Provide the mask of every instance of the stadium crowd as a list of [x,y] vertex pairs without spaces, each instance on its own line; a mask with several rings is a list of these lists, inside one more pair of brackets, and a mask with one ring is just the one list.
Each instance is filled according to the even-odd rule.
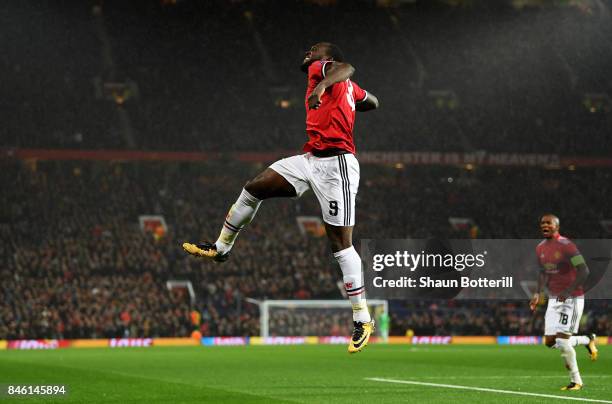
[[[544,328],[544,317],[545,307],[540,308],[533,317],[521,301],[413,301],[409,303],[395,302],[391,316],[391,335],[401,335],[410,329],[416,335],[542,335]],[[594,332],[600,335],[608,335],[612,330],[609,324],[610,308],[607,300],[587,300],[584,313],[581,319],[580,332]]]
[[[301,234],[294,218],[299,215],[319,215],[318,203],[310,195],[299,200],[266,200],[254,222],[241,235],[229,261],[220,266],[185,255],[180,248],[182,241],[216,237],[220,222],[243,182],[261,169],[261,164],[62,162],[1,162],[0,181],[10,192],[0,194],[0,275],[3,280],[0,290],[0,338],[51,338],[147,336],[188,336],[196,327],[205,335],[257,335],[259,331],[259,307],[245,299],[343,299],[337,284],[340,277],[325,239]],[[470,216],[479,227],[479,237],[511,237],[538,238],[536,216],[551,209],[560,215],[565,235],[578,238],[597,238],[606,234],[598,219],[612,216],[612,210],[597,195],[610,194],[612,172],[599,170],[569,171],[532,168],[482,168],[474,171],[438,167],[401,169],[363,164],[361,187],[357,207],[356,247],[361,238],[469,237],[468,232],[452,229],[448,216]],[[392,334],[403,335],[409,328],[420,334],[510,334],[537,333],[541,328],[541,314],[533,320],[525,302],[453,302],[425,301],[391,302]],[[592,332],[611,334],[608,301],[586,303],[585,327]],[[299,334],[301,325],[311,327],[300,331],[340,332],[347,324],[332,324],[324,314],[307,325],[305,321],[276,319],[279,331]],[[138,217],[147,214],[164,215],[168,232],[160,237],[140,230]],[[166,280],[191,280],[197,297],[193,303],[180,289],[167,290]],[[581,198],[560,198],[556,195],[579,189]],[[194,322],[190,312],[200,312],[199,320]],[[529,195],[530,208],[520,201]],[[590,187],[584,187],[584,178],[589,178]]]
[[[375,7],[373,3],[344,1],[327,8],[300,1],[107,1],[65,7],[61,4],[22,1],[7,5],[7,15],[21,24],[6,24],[4,35],[13,44],[0,55],[0,66],[12,79],[0,81],[6,109],[0,129],[0,149],[37,148],[171,150],[217,152],[298,150],[304,140],[304,76],[297,70],[305,49],[323,38],[337,42],[357,69],[354,79],[381,99],[381,113],[359,116],[356,128],[357,151],[475,151],[605,156],[612,148],[609,80],[612,28],[609,4],[587,9],[570,5],[518,9],[501,2],[469,2],[469,7],[454,7],[448,2],[419,1],[393,8]],[[319,205],[313,198],[265,202],[256,219],[241,236],[229,262],[219,266],[186,256],[179,246],[184,241],[216,237],[222,219],[246,180],[265,167],[264,162],[155,163],[10,160],[1,149],[0,180],[4,191],[0,195],[0,338],[52,338],[188,336],[196,328],[204,335],[258,335],[260,314],[252,299],[340,299],[339,274],[325,240],[299,232],[296,216],[319,216]],[[361,239],[404,238],[538,238],[536,216],[551,210],[561,216],[563,233],[573,238],[609,238],[600,220],[612,218],[612,208],[602,196],[612,195],[612,170],[599,168],[530,168],[397,166],[364,165],[357,203],[356,247]],[[542,313],[532,317],[525,302],[467,302],[437,301],[391,302],[391,334],[404,335],[408,329],[420,334],[538,334],[542,328]],[[273,318],[277,333],[347,333],[347,320],[321,314],[307,322],[305,316]],[[592,301],[587,304],[582,329],[612,336],[608,301]],[[163,234],[144,232],[139,226],[139,215],[162,215],[168,225]],[[195,291],[194,301],[183,289],[168,289],[168,280],[191,280]],[[469,230],[452,227],[449,217],[470,218],[473,224]],[[22,32],[45,32],[25,37]]]
[[[297,70],[305,49],[326,37],[342,46],[348,60],[356,66],[356,81],[379,97],[384,113],[361,116],[357,124],[357,147],[362,150],[498,151],[601,155],[612,147],[608,129],[612,124],[610,98],[604,95],[609,87],[612,27],[609,3],[586,10],[569,5],[516,10],[503,2],[471,2],[470,7],[453,7],[446,2],[424,1],[390,9],[361,2],[338,2],[338,6],[322,7],[287,1],[188,1],[172,2],[108,0],[93,8],[88,2],[61,13],[62,18],[46,18],[59,12],[57,5],[20,2],[11,6],[11,14],[25,22],[7,28],[7,35],[18,44],[22,30],[44,31],[46,35],[28,38],[26,54],[17,45],[0,57],[0,61],[13,78],[0,83],[14,112],[3,120],[2,146],[29,148],[82,148],[221,151],[297,149],[303,141],[305,77]],[[133,83],[133,90],[116,105],[102,89],[104,83]]]

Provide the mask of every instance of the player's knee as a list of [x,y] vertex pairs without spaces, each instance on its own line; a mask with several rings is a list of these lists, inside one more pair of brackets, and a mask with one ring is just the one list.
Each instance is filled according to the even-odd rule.
[[334,252],[336,252],[344,250],[351,247],[352,243],[349,241],[345,240],[341,238],[336,238],[338,239],[332,239],[330,240],[333,253]]
[[255,178],[250,180],[245,184],[244,189],[250,194],[256,198],[260,199],[261,200],[266,199],[266,196],[259,185],[260,185],[257,180],[257,178]]
[[335,252],[342,250],[341,239],[338,235],[333,232],[330,232],[328,228],[327,230],[327,234],[331,247],[332,251]]
[[569,340],[566,338],[556,338],[555,341],[555,346],[561,351],[562,355],[568,350],[572,348],[570,347],[569,343]]
[[330,226],[326,226],[327,233],[331,246],[332,252],[336,252],[352,247],[352,238],[348,235],[344,233],[341,229]]

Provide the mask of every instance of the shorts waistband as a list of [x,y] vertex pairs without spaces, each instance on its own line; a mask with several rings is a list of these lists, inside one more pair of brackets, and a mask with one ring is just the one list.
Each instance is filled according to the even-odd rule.
[[337,156],[345,154],[352,154],[348,151],[343,149],[329,148],[330,149],[318,150],[315,149],[311,150],[311,154],[316,157],[322,158],[329,157]]

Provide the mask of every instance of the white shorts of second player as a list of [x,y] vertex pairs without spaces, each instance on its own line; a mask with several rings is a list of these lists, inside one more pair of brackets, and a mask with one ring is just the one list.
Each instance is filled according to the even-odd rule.
[[584,306],[584,296],[577,297],[572,297],[567,299],[563,302],[558,302],[555,297],[550,297],[548,303],[547,310],[545,316],[545,335],[555,335],[558,333],[568,334],[569,335],[577,333]]
[[282,159],[274,163],[269,167],[286,179],[295,188],[298,198],[311,188],[320,203],[324,222],[337,226],[353,226],[355,217],[354,206],[360,178],[360,170],[358,161],[353,154],[346,154],[322,158],[313,156],[311,152]]

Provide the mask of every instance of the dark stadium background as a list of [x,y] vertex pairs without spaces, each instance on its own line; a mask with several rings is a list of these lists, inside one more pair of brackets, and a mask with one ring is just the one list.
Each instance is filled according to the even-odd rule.
[[[10,1],[0,5],[0,90],[2,94],[0,136],[0,340],[190,336],[196,328],[205,336],[258,336],[259,310],[245,299],[342,298],[336,283],[340,276],[324,239],[301,234],[294,218],[299,215],[318,215],[318,206],[311,196],[295,201],[266,201],[251,227],[241,235],[231,260],[220,266],[187,257],[180,248],[182,241],[216,237],[220,222],[245,181],[278,157],[298,153],[304,140],[304,76],[298,69],[304,50],[319,40],[337,42],[356,69],[355,80],[380,98],[381,110],[358,117],[355,136],[362,163],[355,235],[357,247],[361,238],[538,238],[537,217],[548,210],[559,214],[563,233],[572,238],[610,238],[612,214],[612,8],[606,0],[424,1],[203,1],[188,0],[106,1]],[[436,301],[391,302],[391,335],[404,335],[409,328],[417,335],[540,335],[543,329],[542,313],[533,320],[526,301]],[[612,336],[609,301],[587,301],[581,330]],[[285,325],[286,335],[346,334],[349,324],[331,324],[329,318],[312,318]],[[169,231],[161,236],[140,231],[137,217],[144,214],[163,215]],[[166,288],[167,279],[192,280],[198,300]],[[472,219],[468,230],[451,226],[450,217]],[[477,163],[468,162],[467,155],[482,157]],[[202,316],[194,322],[193,310]]]

